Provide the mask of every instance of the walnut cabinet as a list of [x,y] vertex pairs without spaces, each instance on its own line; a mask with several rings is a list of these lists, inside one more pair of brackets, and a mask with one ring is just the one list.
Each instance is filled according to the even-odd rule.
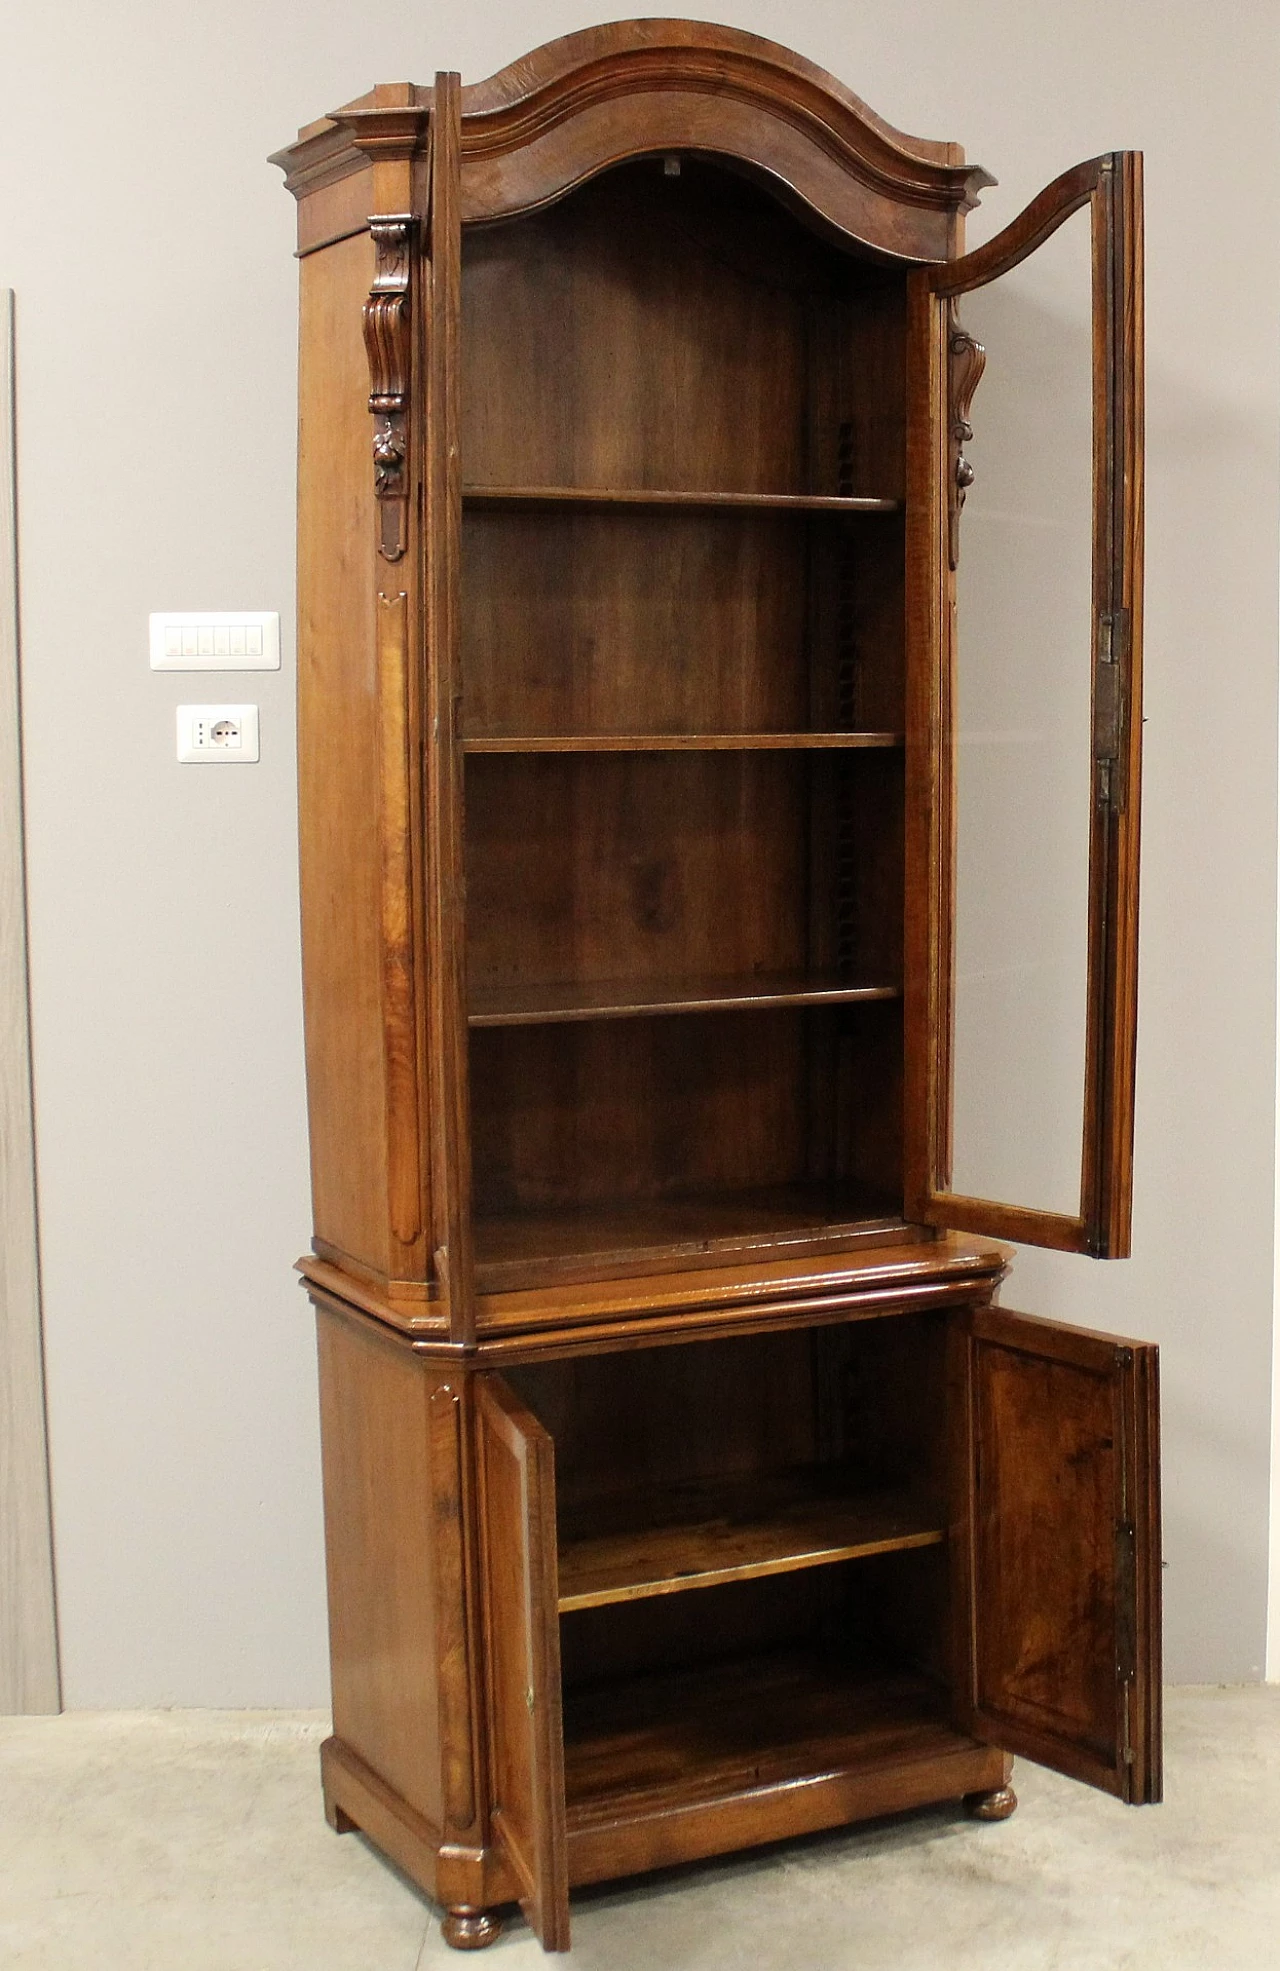
[[305,1004],[316,1240],[301,1269],[318,1314],[335,1726],[322,1765],[331,1824],[362,1829],[442,1906],[453,1945],[483,1946],[516,1902],[549,1950],[567,1948],[572,1887],[937,1801],[1005,1817],[1013,1753],[1140,1803],[1161,1791],[1156,1353],[998,1306],[1010,1239],[1105,1258],[1128,1252],[1134,1073],[1141,648],[1141,160],[1115,152],[1068,170],[1004,231],[966,255],[963,218],[990,179],[953,145],[904,137],[831,77],[773,43],[699,23],[648,20],[572,34],[479,84],[386,85],[305,129],[280,159],[298,201],[300,272],[299,749]]

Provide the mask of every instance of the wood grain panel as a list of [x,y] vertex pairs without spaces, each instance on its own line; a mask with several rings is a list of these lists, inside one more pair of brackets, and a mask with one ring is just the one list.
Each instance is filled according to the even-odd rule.
[[0,1714],[51,1713],[61,1710],[46,1432],[37,1232],[28,994],[20,723],[13,355],[13,295],[0,289],[0,1529]]
[[989,1308],[970,1317],[965,1383],[972,1520],[957,1548],[971,1614],[971,1729],[1130,1801],[1159,1799],[1159,1748],[1148,1741],[1151,1690],[1159,1686],[1157,1415],[1154,1348]]
[[656,979],[681,974],[768,974],[807,967],[806,762],[788,754],[663,755],[485,757],[468,761],[468,976],[481,992],[507,985]]
[[[320,1306],[318,1331],[334,1725],[336,1735],[437,1829],[446,1820],[439,1718],[438,1575],[457,1581],[447,1548],[460,1542],[460,1528],[432,1520],[432,1436],[427,1408],[433,1379],[407,1347]],[[456,1737],[460,1720],[450,1719]]]
[[907,1675],[872,1677],[813,1648],[744,1658],[685,1673],[667,1674],[570,1694],[565,1717],[566,1782],[573,1824],[665,1794],[710,1797],[743,1785],[802,1779],[849,1765],[897,1764],[937,1752],[941,1743],[957,1740],[946,1719],[944,1698],[925,1680]]
[[624,509],[612,513],[465,511],[463,526],[462,636],[465,728],[468,736],[553,732],[735,732],[797,729],[809,724],[805,651],[809,528],[803,518],[752,513],[633,513]]
[[482,1506],[481,1545],[485,1600],[493,1832],[519,1884],[521,1907],[546,1950],[568,1949],[569,1925],[559,1642],[555,1592],[556,1570],[554,1446],[551,1439],[498,1376],[481,1375],[476,1384],[477,1453]]
[[624,1355],[576,1357],[564,1362],[509,1371],[507,1378],[556,1439],[558,1504],[566,1514],[619,1493],[753,1476],[812,1463],[816,1454],[813,1418],[813,1365],[808,1337],[774,1333],[725,1344],[695,1344],[677,1349],[632,1349]]
[[805,438],[805,304],[810,289],[828,283],[832,256],[763,195],[720,169],[691,162],[672,180],[655,159],[610,172],[561,205],[511,226],[481,230],[468,237],[464,273],[463,453],[468,483],[795,493],[837,490],[807,484]]
[[304,996],[314,1222],[318,1237],[384,1275],[390,1270],[382,953],[382,848],[376,790],[380,784],[379,711],[368,367],[362,331],[362,309],[374,275],[374,251],[366,232],[301,260],[298,593],[298,758]]
[[477,1204],[484,1213],[669,1198],[717,1189],[741,1190],[792,1181],[804,1173],[809,1145],[802,1101],[804,1022],[810,1015],[782,1011],[534,1028],[486,1029],[472,1035]]

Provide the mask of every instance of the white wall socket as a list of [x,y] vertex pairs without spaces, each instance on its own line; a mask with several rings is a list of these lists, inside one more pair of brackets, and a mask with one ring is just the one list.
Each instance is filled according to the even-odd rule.
[[250,611],[228,612],[175,611],[150,613],[150,669],[173,671],[227,671],[280,669],[279,612]]
[[218,764],[250,764],[259,761],[259,718],[257,705],[225,705],[181,705],[177,707],[177,758],[180,763]]

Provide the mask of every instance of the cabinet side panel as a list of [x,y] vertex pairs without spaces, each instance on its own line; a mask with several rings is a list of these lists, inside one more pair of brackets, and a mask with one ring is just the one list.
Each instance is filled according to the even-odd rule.
[[[423,1366],[401,1345],[369,1335],[337,1315],[319,1309],[318,1330],[334,1734],[435,1828],[442,1827],[444,1813],[436,1651],[439,1559],[433,1539],[430,1380]],[[461,1540],[456,1522],[446,1536]]]
[[301,298],[298,575],[298,728],[301,892],[306,1040],[314,1220],[317,1238],[382,1273],[388,1270],[386,1119],[382,1014],[380,846],[376,792],[379,777],[372,443],[361,313],[374,276],[373,247],[365,233],[301,260]]

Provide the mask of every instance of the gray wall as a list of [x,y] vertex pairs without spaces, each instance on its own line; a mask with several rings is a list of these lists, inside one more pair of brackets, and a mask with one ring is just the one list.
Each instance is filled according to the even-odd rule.
[[[344,0],[119,1],[110,7],[11,10],[0,77],[1,277],[18,290],[20,478],[34,1031],[53,1486],[67,1703],[312,1704],[327,1690],[312,1339],[289,1267],[308,1230],[294,871],[290,637],[284,672],[233,685],[262,704],[262,765],[233,775],[178,768],[171,709],[200,683],[147,673],[146,614],[151,607],[277,607],[290,619],[295,298],[291,203],[262,159],[304,121],[381,79],[427,78],[441,65],[477,79],[538,41],[596,18],[583,6],[384,5],[374,16]],[[981,240],[1066,164],[1113,145],[1147,150],[1149,370],[1148,763],[1136,1258],[1112,1267],[1028,1255],[1007,1298],[1015,1305],[1156,1337],[1165,1346],[1170,1665],[1178,1678],[1237,1679],[1261,1674],[1266,1588],[1275,988],[1277,381],[1280,190],[1273,167],[1273,87],[1280,64],[1280,13],[1266,0],[1235,9],[1077,0],[1052,9],[952,0],[793,0],[789,6],[725,3],[721,18],[793,42],[909,131],[961,141],[1003,179],[971,226]]]

